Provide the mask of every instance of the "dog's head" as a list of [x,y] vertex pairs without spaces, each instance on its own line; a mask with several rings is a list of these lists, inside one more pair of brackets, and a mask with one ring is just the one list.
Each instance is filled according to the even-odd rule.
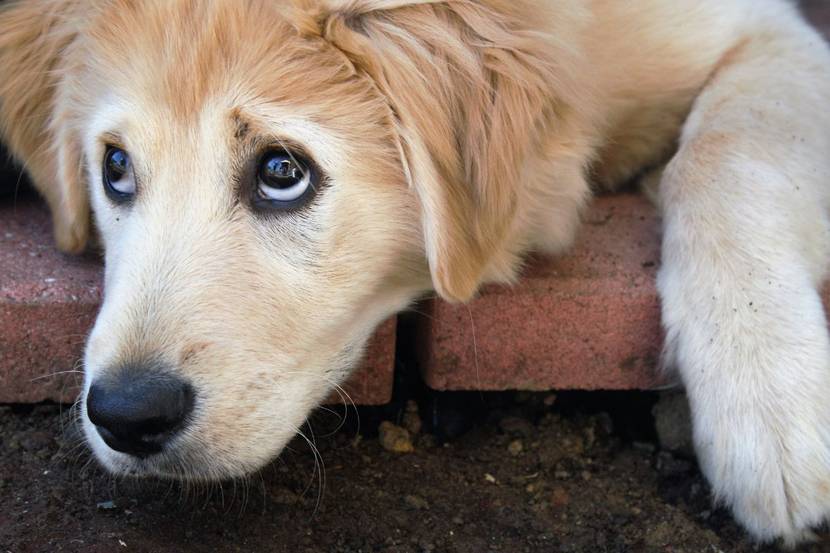
[[515,218],[521,168],[555,118],[559,85],[549,37],[521,27],[539,16],[520,3],[351,1],[193,0],[14,0],[0,12],[0,92],[0,121],[13,150],[31,167],[40,189],[52,187],[61,201],[52,202],[58,243],[72,251],[86,243],[86,199],[92,206],[106,257],[105,300],[87,345],[83,419],[87,437],[99,459],[112,471],[191,478],[222,478],[250,472],[278,454],[312,410],[350,372],[374,326],[431,287],[450,300],[469,299],[483,279],[507,277],[517,253],[508,244]]

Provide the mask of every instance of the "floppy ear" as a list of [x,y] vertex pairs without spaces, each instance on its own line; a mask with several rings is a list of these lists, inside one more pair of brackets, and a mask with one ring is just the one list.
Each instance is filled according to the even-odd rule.
[[55,239],[60,250],[75,253],[82,251],[88,241],[90,220],[87,193],[83,176],[81,146],[77,136],[67,126],[65,109],[57,105],[56,95],[65,56],[75,39],[82,0],[60,0],[20,1],[13,0],[0,6],[0,134],[14,157],[24,166],[37,190],[42,194],[51,208]]
[[445,2],[430,0],[295,0],[294,23],[302,34],[319,36],[339,48],[357,69],[369,75],[388,102],[397,121],[404,163],[420,200],[426,250],[435,289],[445,299],[464,302],[474,294],[484,278],[508,278],[516,258],[506,241],[516,214],[522,169],[555,119],[563,77],[553,59],[569,58],[541,27],[550,23],[544,8],[524,1]]

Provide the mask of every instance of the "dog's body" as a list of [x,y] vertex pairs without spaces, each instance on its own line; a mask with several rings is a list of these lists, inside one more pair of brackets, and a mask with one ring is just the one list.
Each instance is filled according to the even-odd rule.
[[717,495],[759,539],[801,540],[830,513],[830,341],[818,291],[827,271],[830,197],[830,52],[790,5],[778,0],[617,0],[514,1],[298,0],[293,2],[217,0],[13,0],[0,7],[0,130],[53,210],[56,240],[65,251],[80,251],[87,244],[91,203],[106,253],[106,299],[87,346],[84,426],[101,462],[113,471],[190,478],[222,478],[252,471],[279,453],[309,412],[348,373],[375,325],[431,288],[450,301],[467,301],[484,281],[512,281],[526,251],[560,252],[571,243],[593,184],[609,189],[647,171],[664,218],[663,259],[658,281],[667,336],[666,361],[680,371],[692,406],[698,457]]

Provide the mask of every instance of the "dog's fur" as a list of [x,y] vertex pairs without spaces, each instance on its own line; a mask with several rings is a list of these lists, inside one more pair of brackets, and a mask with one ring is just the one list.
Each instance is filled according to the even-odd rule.
[[[827,272],[830,153],[830,56],[821,38],[782,0],[422,0],[12,0],[0,6],[0,130],[52,209],[57,245],[69,253],[85,249],[91,233],[90,204],[106,254],[106,298],[86,348],[86,385],[116,366],[163,363],[195,385],[198,401],[193,420],[163,453],[140,460],[108,448],[85,418],[86,434],[98,458],[111,471],[197,479],[232,477],[255,469],[277,455],[315,405],[347,375],[376,324],[431,288],[450,301],[468,301],[484,281],[511,282],[528,250],[558,253],[570,244],[593,186],[609,189],[649,169],[664,219],[663,258],[658,281],[667,336],[666,360],[680,371],[692,407],[698,457],[716,495],[757,539],[801,540],[830,514],[830,341],[818,290]],[[302,144],[327,176],[327,183],[307,210],[262,216],[249,209],[244,170],[263,140]],[[140,185],[131,206],[114,206],[103,193],[100,167],[107,142],[129,150]]]

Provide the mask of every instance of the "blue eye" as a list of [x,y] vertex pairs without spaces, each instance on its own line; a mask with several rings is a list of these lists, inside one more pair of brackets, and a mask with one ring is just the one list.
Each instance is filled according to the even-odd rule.
[[129,200],[134,196],[136,189],[135,180],[129,155],[122,149],[112,146],[108,146],[104,158],[102,179],[103,177],[104,188],[109,198],[116,202],[124,202]]
[[312,197],[317,184],[316,180],[317,176],[311,163],[299,156],[284,150],[273,150],[265,153],[259,162],[257,173],[256,199],[262,203],[274,208],[283,209],[297,207]]

